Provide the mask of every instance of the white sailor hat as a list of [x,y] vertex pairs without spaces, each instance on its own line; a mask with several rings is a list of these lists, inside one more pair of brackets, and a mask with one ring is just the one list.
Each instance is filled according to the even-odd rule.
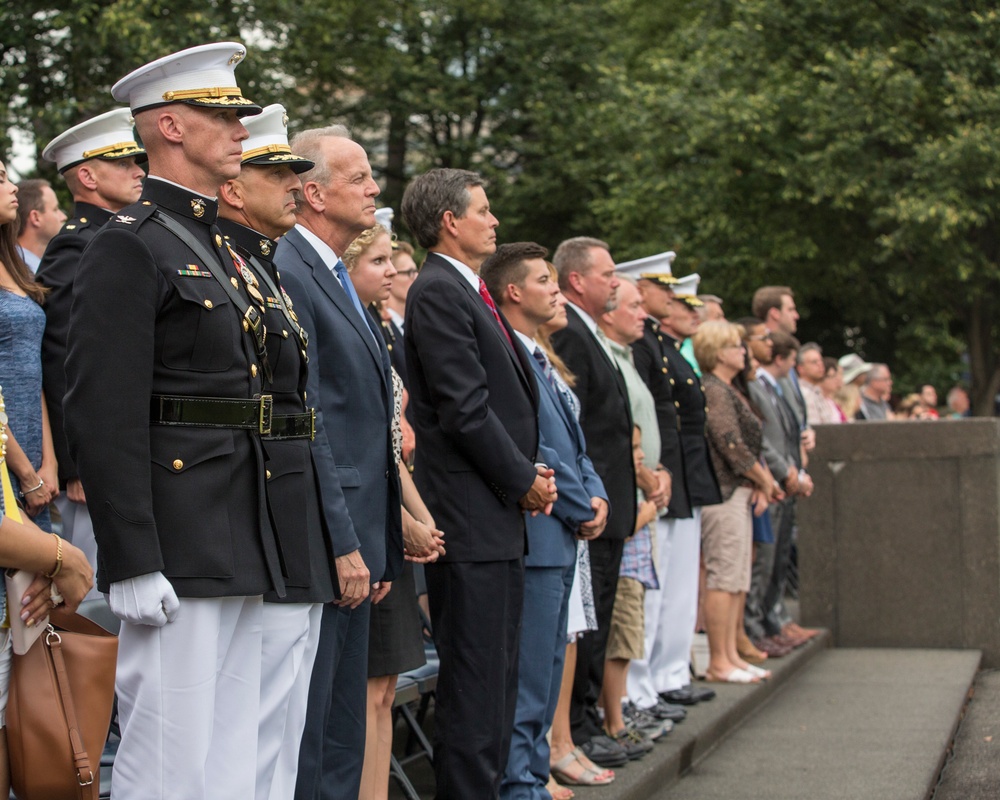
[[616,267],[616,272],[634,279],[643,279],[652,281],[666,288],[671,288],[676,281],[671,272],[671,265],[676,256],[675,251],[666,251],[666,252],[631,261],[619,263]]
[[392,222],[394,218],[394,210],[390,207],[386,207],[375,210],[376,223],[381,225],[390,233],[392,233]]
[[219,42],[189,48],[158,59],[135,70],[118,81],[112,88],[112,97],[121,102],[128,102],[134,113],[147,109],[172,103],[183,103],[204,108],[233,108],[241,117],[260,113],[261,108],[243,96],[235,80],[235,67],[247,56],[244,45],[232,42]]
[[132,116],[128,108],[119,108],[92,118],[67,130],[52,140],[43,150],[42,157],[57,164],[57,169],[61,172],[90,159],[114,160],[134,156],[139,163],[146,160],[145,150],[135,141]]
[[242,164],[269,165],[288,165],[298,175],[311,169],[316,165],[313,161],[292,154],[288,143],[287,132],[288,117],[284,106],[280,104],[273,104],[264,108],[260,114],[244,119],[243,123],[249,133],[249,137],[242,142]]
[[702,307],[705,304],[697,298],[697,291],[700,281],[700,277],[698,273],[693,273],[680,279],[673,285],[674,299],[679,300],[692,308]]

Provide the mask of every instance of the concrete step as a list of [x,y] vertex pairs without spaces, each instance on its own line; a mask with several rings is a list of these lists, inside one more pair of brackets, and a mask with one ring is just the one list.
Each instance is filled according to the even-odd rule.
[[[814,659],[826,652],[831,640],[829,633],[824,631],[809,643],[783,658],[771,660],[765,665],[775,673],[768,682],[749,686],[735,686],[710,684],[719,694],[714,700],[689,708],[688,718],[657,743],[656,748],[642,760],[616,769],[616,780],[605,787],[573,787],[579,800],[647,800],[679,780],[683,772],[701,760],[729,734],[771,699]],[[407,768],[407,773],[423,800],[434,796],[434,776],[425,761],[419,761]],[[401,800],[405,797],[396,784],[390,782],[389,800]],[[404,728],[397,727],[395,745],[398,753],[405,738]],[[433,710],[428,720],[428,730],[433,724]],[[726,800],[738,800],[742,795],[737,794]]]
[[1000,671],[988,670],[979,673],[955,738],[952,754],[944,768],[938,785],[932,800],[997,800],[1000,796]]
[[932,795],[982,658],[979,651],[892,649],[832,649],[821,653],[761,709],[727,737],[707,758],[695,764],[675,786],[646,794],[647,800],[730,800],[741,797],[765,797],[769,800],[832,800],[872,798],[879,800],[924,800]]

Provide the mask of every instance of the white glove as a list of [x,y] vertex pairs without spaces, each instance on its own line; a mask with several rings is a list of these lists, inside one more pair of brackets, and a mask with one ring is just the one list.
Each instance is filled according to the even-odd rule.
[[179,601],[171,584],[161,572],[152,572],[132,578],[112,583],[108,600],[112,612],[124,621],[158,627],[162,627],[175,619],[179,608]]

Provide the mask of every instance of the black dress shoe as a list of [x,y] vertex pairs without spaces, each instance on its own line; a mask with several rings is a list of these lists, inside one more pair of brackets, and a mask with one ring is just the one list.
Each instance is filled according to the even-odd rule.
[[659,693],[660,698],[668,703],[685,706],[695,705],[699,702],[689,686],[680,689]]
[[629,758],[622,747],[608,736],[604,735],[596,735],[579,746],[580,750],[594,763],[603,767],[618,767],[623,766],[628,762]]
[[707,687],[693,686],[688,687],[698,703],[711,700],[715,698],[716,694],[715,690]]

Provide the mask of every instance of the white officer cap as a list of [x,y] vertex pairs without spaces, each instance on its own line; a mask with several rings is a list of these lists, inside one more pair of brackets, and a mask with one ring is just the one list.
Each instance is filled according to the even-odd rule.
[[390,207],[386,207],[375,210],[376,223],[381,225],[390,233],[392,233],[392,222],[394,218],[394,210]]
[[694,273],[679,279],[673,286],[674,298],[681,301],[692,308],[702,307],[705,304],[697,298],[697,291],[700,281],[700,277],[698,273]]
[[666,251],[666,252],[631,261],[619,263],[616,267],[616,272],[633,279],[642,279],[649,280],[666,288],[672,288],[676,281],[671,272],[671,265],[676,256],[675,251]]
[[288,117],[284,106],[280,104],[273,104],[264,108],[260,114],[246,118],[242,121],[250,136],[242,142],[243,154],[241,164],[272,165],[288,164],[296,174],[300,174],[309,170],[315,166],[313,161],[292,154],[288,143],[287,132]]
[[52,140],[43,150],[42,158],[56,163],[60,173],[89,159],[115,160],[134,156],[138,162],[146,161],[145,150],[135,142],[132,116],[128,108],[119,108],[92,118],[67,130]]
[[233,108],[241,117],[260,113],[261,108],[243,96],[235,81],[235,67],[247,56],[244,45],[232,42],[219,42],[194,47],[160,58],[135,70],[112,86],[112,97],[121,102],[128,102],[133,113],[172,103],[183,103],[204,108]]

